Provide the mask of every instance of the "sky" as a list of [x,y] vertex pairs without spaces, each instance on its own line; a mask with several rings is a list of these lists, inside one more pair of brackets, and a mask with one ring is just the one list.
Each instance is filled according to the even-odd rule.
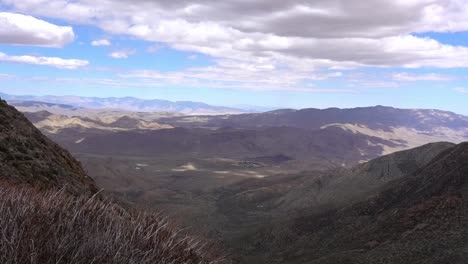
[[249,0],[225,0],[221,1],[191,0],[0,0],[0,92],[21,95],[71,95],[105,97],[117,97],[130,96],[148,99],[156,98],[177,101],[199,101],[217,105],[233,106],[246,105],[297,108],[353,107],[379,105],[407,108],[436,108],[468,115],[468,2],[464,0]]

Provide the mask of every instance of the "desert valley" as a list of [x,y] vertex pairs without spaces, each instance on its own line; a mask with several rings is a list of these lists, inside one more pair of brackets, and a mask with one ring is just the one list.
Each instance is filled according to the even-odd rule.
[[[306,260],[335,263],[344,259],[374,263],[367,259],[392,259],[403,254],[422,254],[418,248],[421,243],[434,243],[433,247],[443,247],[427,237],[420,241],[418,236],[441,232],[435,226],[438,221],[446,221],[437,215],[412,219],[397,231],[391,228],[413,213],[426,214],[417,192],[429,192],[422,186],[411,186],[417,177],[424,178],[430,190],[442,187],[426,174],[434,173],[432,167],[445,171],[440,163],[456,161],[444,161],[467,144],[455,145],[468,140],[468,117],[445,111],[414,109],[400,109],[382,106],[346,109],[286,109],[267,112],[234,114],[226,113],[198,115],[196,107],[190,115],[179,112],[158,112],[132,111],[127,109],[85,108],[80,106],[14,99],[9,102],[23,113],[43,133],[72,153],[82,164],[86,172],[102,189],[127,206],[163,212],[191,234],[222,245],[230,258],[241,263],[281,263],[286,259],[291,263],[302,263]],[[438,193],[430,202],[428,210],[443,206]],[[400,263],[427,263],[436,256],[430,254],[416,262],[412,260]],[[389,192],[409,192],[395,198]],[[357,244],[352,241],[357,234],[362,241]],[[321,241],[327,236],[326,248]],[[403,216],[392,216],[392,210]],[[370,211],[363,214],[361,206]],[[356,230],[348,230],[355,225]]]
[[468,0],[231,0],[215,1],[193,0],[0,0],[0,264],[457,264],[468,264]]

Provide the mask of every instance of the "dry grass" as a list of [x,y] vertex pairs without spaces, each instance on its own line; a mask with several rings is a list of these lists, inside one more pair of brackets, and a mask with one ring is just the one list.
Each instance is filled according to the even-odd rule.
[[41,263],[74,263],[78,264],[101,263],[126,263],[144,264],[148,263],[169,264],[188,264],[219,263],[220,261],[208,260],[206,251],[195,241],[176,232],[165,219],[157,215],[139,213],[133,214],[113,203],[96,196],[92,197],[76,197],[68,195],[65,191],[49,191],[43,192],[27,187],[17,187],[6,184],[0,184],[0,263],[4,264]]

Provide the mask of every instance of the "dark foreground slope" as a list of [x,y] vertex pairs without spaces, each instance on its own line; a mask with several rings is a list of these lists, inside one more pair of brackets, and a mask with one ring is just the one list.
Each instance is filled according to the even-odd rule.
[[25,183],[44,188],[55,187],[62,187],[66,186],[69,190],[76,192],[91,191],[96,191],[97,189],[92,179],[86,175],[80,164],[65,150],[47,138],[37,129],[20,113],[14,108],[6,104],[4,101],[0,100],[0,179],[11,181],[17,183]]
[[96,193],[97,189],[92,180],[87,177],[79,163],[72,158],[68,153],[41,135],[22,115],[0,100],[0,174],[0,264],[25,263],[39,264],[66,263],[82,264],[93,263],[152,263],[171,264],[180,263],[191,264],[216,263],[206,249],[201,248],[196,241],[182,235],[161,216],[130,211],[106,199],[104,194]]
[[[334,209],[317,213],[304,210],[301,215],[290,221],[289,232],[272,237],[272,233],[267,231],[257,237],[258,241],[273,241],[266,252],[272,262],[281,263],[366,263],[371,264],[388,263],[415,264],[468,263],[468,221],[467,216],[468,182],[468,143],[462,143],[444,151],[422,168],[408,175],[390,182],[381,188],[378,194],[364,201],[339,209]],[[257,251],[266,250],[258,247]]]

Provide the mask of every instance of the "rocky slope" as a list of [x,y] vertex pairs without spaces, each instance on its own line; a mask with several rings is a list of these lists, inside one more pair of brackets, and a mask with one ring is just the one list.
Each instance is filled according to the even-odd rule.
[[[468,143],[464,143],[444,151],[420,170],[385,186],[378,195],[366,201],[327,215],[307,216],[296,220],[295,228],[302,229],[307,233],[313,230],[308,240],[307,246],[317,245],[316,253],[306,258],[315,260],[309,263],[333,263],[349,261],[360,263],[466,263],[468,259],[466,248],[468,244],[467,230],[467,209],[468,187],[467,183],[468,171]],[[317,222],[326,221],[327,218],[331,224],[324,227],[317,226]],[[335,235],[326,237],[326,233]],[[323,239],[319,244],[318,241],[319,237]],[[322,245],[328,244],[327,249]]]
[[[415,172],[427,164],[436,156],[456,145],[451,143],[441,142],[428,144],[420,147],[380,157],[348,169],[343,168],[333,169],[326,171],[312,171],[289,175],[280,174],[262,179],[251,179],[226,187],[223,191],[226,199],[233,199],[237,202],[237,206],[242,206],[246,208],[259,208],[285,212],[297,210],[306,207],[315,210],[320,210],[324,207],[330,208],[338,208],[353,202],[361,201],[369,196],[377,194],[384,185],[394,180],[402,178]],[[230,192],[231,196],[225,196]]]
[[[282,220],[276,219],[269,225],[265,225],[254,233],[248,240],[255,241],[244,254],[243,263],[317,263],[434,263],[466,263],[468,259],[466,248],[468,244],[467,228],[468,170],[468,142],[444,149],[425,165],[407,167],[408,163],[405,159],[398,167],[403,167],[408,173],[395,172],[396,177],[375,188],[374,192],[365,194],[359,201],[349,202],[336,207],[325,206],[319,209],[316,204],[303,205],[300,211],[283,216]],[[380,160],[373,164],[362,166],[369,167],[376,166],[384,160]],[[373,175],[379,177],[380,173],[369,173]]]
[[23,114],[19,113],[16,109],[6,104],[2,99],[0,102],[0,178],[6,180],[18,183],[23,183],[36,186],[53,187],[66,187],[76,192],[89,190],[96,191],[96,188],[92,179],[88,177],[81,166],[69,153],[47,138],[25,118]]

